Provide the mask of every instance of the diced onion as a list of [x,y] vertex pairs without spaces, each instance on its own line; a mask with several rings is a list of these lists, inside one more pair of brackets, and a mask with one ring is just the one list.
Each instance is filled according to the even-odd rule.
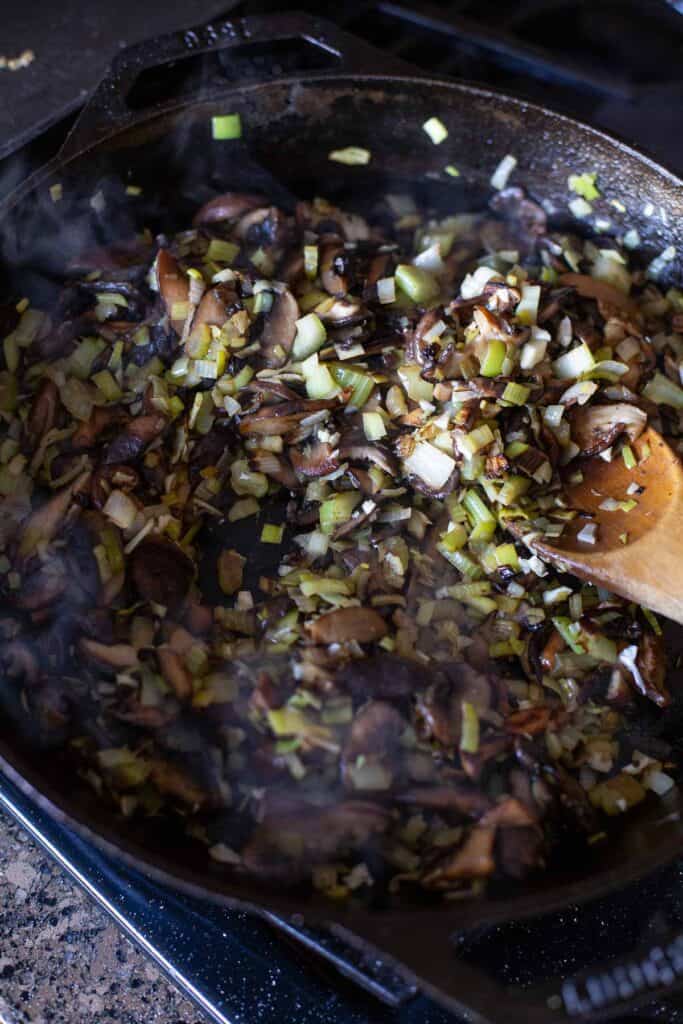
[[502,275],[492,268],[488,266],[480,266],[473,272],[466,275],[462,282],[460,290],[461,297],[467,299],[475,298],[481,294],[485,286],[489,281],[494,280],[503,281]]
[[577,540],[583,543],[594,545],[597,540],[598,525],[593,522],[586,524],[579,532],[577,535]]
[[392,303],[396,300],[395,281],[393,277],[388,277],[386,278],[382,278],[377,281],[377,291],[378,299],[381,304],[387,304]]
[[435,145],[441,144],[448,136],[448,130],[441,120],[437,117],[431,117],[422,125],[423,129],[427,134]]
[[578,381],[567,389],[558,400],[561,405],[565,405],[575,400],[580,405],[584,405],[598,389],[598,385],[592,381]]
[[106,516],[116,525],[124,530],[130,528],[133,524],[137,516],[138,510],[136,503],[126,494],[122,491],[118,490],[113,490],[109,496],[104,506],[103,511]]
[[561,380],[577,378],[589,371],[596,365],[592,352],[586,344],[582,343],[552,362],[552,367],[554,375]]

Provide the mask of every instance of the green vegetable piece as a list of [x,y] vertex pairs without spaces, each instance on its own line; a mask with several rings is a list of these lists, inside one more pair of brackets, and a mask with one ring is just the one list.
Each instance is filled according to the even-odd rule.
[[242,136],[241,116],[237,113],[212,117],[212,135],[214,139],[220,141],[238,139]]
[[427,303],[438,296],[440,289],[439,284],[431,274],[424,269],[408,264],[398,264],[395,273],[395,280],[401,290],[414,302],[422,304]]
[[480,368],[482,376],[489,377],[493,377],[497,376],[501,373],[503,364],[507,353],[506,343],[499,339],[491,339],[488,343]]

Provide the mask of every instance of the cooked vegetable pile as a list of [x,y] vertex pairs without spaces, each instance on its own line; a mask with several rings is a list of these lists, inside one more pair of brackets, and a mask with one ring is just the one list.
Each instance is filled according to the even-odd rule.
[[429,220],[404,197],[387,197],[371,224],[318,198],[287,214],[257,195],[223,194],[198,211],[192,228],[172,237],[143,238],[83,256],[67,270],[60,305],[48,315],[22,302],[3,311],[4,368],[0,374],[0,457],[3,698],[43,742],[68,751],[75,772],[125,816],[175,815],[179,828],[204,845],[213,868],[307,882],[335,898],[432,890],[453,898],[478,892],[489,878],[519,878],[542,867],[567,832],[599,842],[607,819],[673,787],[667,744],[646,745],[628,726],[647,701],[668,706],[661,629],[653,614],[556,571],[525,547],[524,536],[540,532],[555,540],[574,515],[562,492],[589,456],[637,463],[635,443],[649,421],[675,441],[680,432],[683,293],[659,288],[616,241],[548,233],[544,211],[516,188],[501,189],[488,212]]

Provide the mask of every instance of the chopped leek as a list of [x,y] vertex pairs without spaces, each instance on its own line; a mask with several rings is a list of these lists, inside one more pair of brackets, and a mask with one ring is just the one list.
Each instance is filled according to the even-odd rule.
[[643,390],[642,394],[651,401],[657,404],[666,405],[678,409],[683,409],[683,389],[676,384],[660,372],[656,372],[651,380],[648,382]]
[[357,146],[347,146],[345,148],[331,151],[328,155],[329,160],[350,166],[359,165],[367,165],[371,159],[371,152],[367,149]]
[[212,262],[227,263],[229,264],[233,262],[239,251],[239,246],[235,243],[220,239],[212,239],[207,250],[206,259]]
[[411,264],[400,264],[396,267],[395,280],[401,290],[415,302],[422,304],[427,303],[438,296],[440,289],[439,284],[429,272]]
[[302,360],[306,359],[321,348],[325,342],[327,335],[326,328],[318,316],[312,312],[295,321],[297,330],[292,349],[292,355],[295,360]]
[[478,715],[474,706],[469,702],[463,701],[461,706],[462,712],[462,722],[460,744],[460,749],[463,753],[476,754],[479,749],[479,736],[480,732]]
[[284,532],[284,525],[268,524],[268,523],[263,526],[260,539],[262,543],[281,544]]
[[502,368],[507,352],[507,348],[505,342],[499,339],[492,339],[488,341],[484,356],[481,362],[480,369],[481,374],[486,377],[493,377],[497,376],[502,372]]
[[362,369],[352,364],[338,363],[329,363],[329,367],[332,377],[337,384],[345,389],[352,389],[347,405],[356,409],[360,409],[365,405],[375,386],[375,382],[372,376]]
[[441,144],[448,136],[448,130],[441,120],[437,116],[433,116],[422,125],[423,129],[435,145]]
[[514,382],[508,382],[502,396],[502,400],[511,404],[521,406],[527,402],[531,389],[530,387]]
[[326,534],[333,533],[337,527],[348,522],[357,506],[361,502],[362,495],[355,491],[339,492],[320,504],[319,514],[321,531]]
[[211,120],[212,128],[212,137],[216,140],[220,141],[238,139],[242,136],[241,116],[237,113],[227,115],[213,116]]

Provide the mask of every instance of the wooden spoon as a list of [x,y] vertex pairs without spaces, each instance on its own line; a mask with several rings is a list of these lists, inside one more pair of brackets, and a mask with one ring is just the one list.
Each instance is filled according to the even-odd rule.
[[[581,515],[567,524],[561,537],[550,543],[544,538],[529,541],[529,545],[542,557],[577,576],[683,624],[683,467],[678,457],[658,432],[648,427],[631,447],[638,460],[636,468],[628,470],[620,454],[609,463],[598,457],[582,460],[583,482],[567,486],[565,492],[569,506],[591,516]],[[630,511],[608,511],[598,507],[609,497],[624,502],[634,498],[638,504]],[[577,536],[589,521],[598,524],[595,544],[580,541]],[[627,493],[634,481],[639,487],[639,493]],[[641,462],[649,445],[650,455]]]

